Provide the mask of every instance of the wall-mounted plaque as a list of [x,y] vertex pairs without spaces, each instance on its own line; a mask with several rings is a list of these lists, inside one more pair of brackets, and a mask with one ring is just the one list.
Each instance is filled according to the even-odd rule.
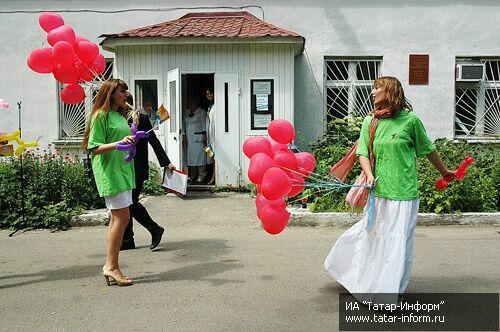
[[411,54],[409,56],[409,85],[427,85],[429,82],[429,55],[425,55],[421,54],[417,55]]

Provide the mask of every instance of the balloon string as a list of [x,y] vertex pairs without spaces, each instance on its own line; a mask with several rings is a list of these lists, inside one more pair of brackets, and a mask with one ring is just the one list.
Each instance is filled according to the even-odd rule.
[[[350,188],[353,187],[371,187],[371,185],[362,185],[348,184],[340,180],[336,177],[329,177],[314,173],[312,171],[308,177],[312,180],[320,182],[316,184],[313,182],[308,183],[303,186],[314,187],[314,186],[321,187],[324,185],[330,187]],[[284,166],[278,166],[281,168],[290,172],[302,175],[304,174],[302,173]],[[315,175],[312,178],[311,175]],[[297,180],[291,180],[294,181],[299,181]]]
[[304,184],[304,187],[319,188],[327,188],[340,189],[357,187],[366,188],[372,188],[372,186],[367,184],[342,184],[344,185],[338,184],[323,184],[311,183],[308,183]]
[[[373,186],[368,184],[348,184],[341,181],[335,177],[334,178],[330,178],[330,182],[326,183],[326,182],[317,183],[311,182],[307,182],[303,184],[292,184],[293,187],[301,186],[309,188],[315,188],[320,189],[306,196],[302,196],[297,199],[288,202],[292,204],[310,196],[319,194],[326,195],[335,191],[338,191],[342,189],[352,188],[354,187],[373,188]],[[370,203],[370,207],[373,205],[373,192],[371,192],[370,195],[371,200]],[[373,217],[370,217],[369,220],[373,220]],[[373,211],[373,208],[370,209],[369,212]],[[297,182],[299,180],[291,180]],[[293,172],[293,170],[289,170]]]
[[319,193],[323,193],[328,194],[329,192],[333,192],[336,190],[334,189],[328,188],[326,189],[320,190],[305,196],[303,196],[299,198],[288,202],[288,203],[292,203],[292,204],[305,198],[307,198],[311,196]]
[[326,183],[333,182],[344,183],[343,181],[336,177],[332,175],[333,176],[327,176],[321,175],[317,173],[310,173],[314,176],[312,178],[318,181],[321,180],[324,182],[328,182]]
[[[305,177],[309,177],[315,180],[322,180],[326,183],[327,182],[331,182],[332,180],[337,181],[341,181],[336,178],[327,177],[319,174],[317,173],[311,172],[311,173]],[[280,167],[280,168],[299,175],[304,177],[304,173],[284,166],[277,166]]]
[[85,63],[83,63],[86,68],[94,75],[94,79],[97,79],[102,85],[103,81],[102,78],[100,76],[93,68],[89,66]]

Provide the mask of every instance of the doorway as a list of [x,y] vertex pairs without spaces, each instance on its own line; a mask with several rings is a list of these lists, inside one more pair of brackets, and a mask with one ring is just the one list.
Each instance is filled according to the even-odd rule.
[[[214,85],[214,74],[181,74],[182,94],[182,125],[182,154],[181,158],[182,170],[190,175],[189,187],[194,188],[199,187],[200,189],[215,185],[215,181],[211,182],[212,179],[215,179],[215,173],[214,164],[209,161],[204,151],[202,151],[205,161],[205,165],[193,166],[188,166],[188,142],[186,142],[186,134],[190,135],[186,131],[188,127],[187,121],[191,121],[189,106],[193,102],[197,103],[199,107],[206,111],[209,105],[205,93],[207,88],[213,91]],[[203,172],[200,168],[200,166],[205,168],[204,176],[200,177]],[[204,117],[203,125],[206,130],[206,121]],[[206,146],[208,142],[203,142],[203,150]]]

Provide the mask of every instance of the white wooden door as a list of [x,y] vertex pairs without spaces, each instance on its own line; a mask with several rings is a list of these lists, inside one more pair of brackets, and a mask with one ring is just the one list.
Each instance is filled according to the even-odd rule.
[[166,130],[165,136],[166,136],[167,153],[170,160],[179,170],[182,167],[181,162],[181,117],[182,117],[181,102],[180,75],[179,67],[168,72],[167,77],[167,85],[166,89],[167,97],[167,108],[170,113],[170,119],[166,121],[165,131]]
[[216,73],[214,76],[214,86],[215,100],[214,104],[215,116],[215,139],[214,143],[216,155],[215,154],[216,185],[228,185],[239,186],[240,184],[241,163],[240,165],[241,153],[241,139],[240,116],[239,83],[239,77],[238,73]]

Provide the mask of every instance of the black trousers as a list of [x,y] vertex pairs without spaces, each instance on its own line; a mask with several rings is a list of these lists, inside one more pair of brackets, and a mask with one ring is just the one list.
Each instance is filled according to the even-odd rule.
[[136,188],[132,190],[132,195],[133,203],[130,207],[130,211],[131,217],[127,226],[123,237],[123,241],[132,241],[134,237],[133,226],[133,222],[132,218],[136,220],[140,224],[148,230],[152,235],[159,231],[160,227],[150,216],[148,212],[144,206],[139,202],[139,197],[141,193],[143,188],[144,180],[136,180]]
[[214,163],[210,163],[206,165],[206,174],[205,181],[208,183],[213,178],[214,174]]

